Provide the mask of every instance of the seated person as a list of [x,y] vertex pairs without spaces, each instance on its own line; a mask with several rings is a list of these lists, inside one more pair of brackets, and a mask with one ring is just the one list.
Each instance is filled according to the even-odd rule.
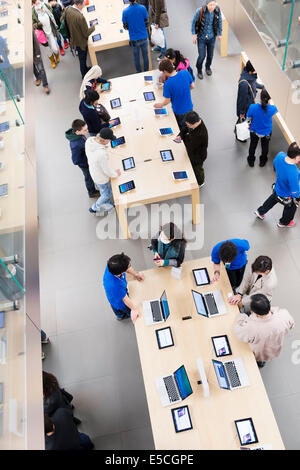
[[104,83],[112,83],[107,80],[103,78],[101,78],[102,74],[102,72],[101,68],[97,65],[91,68],[87,73],[84,78],[80,89],[80,100],[84,99],[86,91],[91,90],[97,91],[99,94],[102,92],[101,88],[101,84]]
[[251,270],[247,269],[242,282],[240,286],[238,287],[236,295],[229,298],[229,303],[236,305],[241,302],[245,312],[250,313],[251,296],[255,294],[264,294],[271,303],[274,288],[276,287],[278,282],[275,270],[272,266],[272,260],[267,256],[259,256],[252,265]]
[[93,90],[88,90],[86,94],[85,98],[81,100],[79,107],[81,113],[85,122],[87,123],[90,136],[94,136],[99,133],[102,128],[110,126],[110,117],[104,107],[103,107],[107,114],[106,116],[105,114],[101,115],[97,110],[97,107],[99,103],[99,96],[98,92]]
[[186,241],[183,236],[183,235],[175,224],[172,222],[166,224],[161,227],[158,237],[151,240],[151,245],[150,249],[152,249],[154,253],[154,257],[156,266],[160,267],[165,266],[169,266],[180,267],[183,262],[184,258],[186,245]]

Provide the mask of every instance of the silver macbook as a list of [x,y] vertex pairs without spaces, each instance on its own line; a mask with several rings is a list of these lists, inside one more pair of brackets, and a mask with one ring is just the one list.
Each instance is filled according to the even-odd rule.
[[156,379],[156,384],[162,406],[166,406],[180,402],[193,393],[184,365],[183,365],[172,374],[167,376],[165,376]]
[[209,318],[212,317],[227,314],[225,302],[224,303],[221,291],[215,290],[209,293],[203,294],[196,291],[192,290],[192,293],[197,312],[199,314]]
[[170,314],[170,312],[166,294],[165,290],[160,298],[161,299],[155,299],[143,302],[143,312],[146,324],[147,325],[151,325],[161,323],[166,321]]
[[250,385],[249,379],[246,372],[243,362],[241,358],[237,358],[230,361],[223,362],[215,360],[212,360],[214,368],[218,381],[220,388],[230,390],[232,390]]

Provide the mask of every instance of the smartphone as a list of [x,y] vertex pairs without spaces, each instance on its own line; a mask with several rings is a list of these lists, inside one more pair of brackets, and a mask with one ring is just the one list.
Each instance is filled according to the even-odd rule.
[[131,169],[135,168],[135,164],[134,159],[133,157],[128,157],[130,158],[123,159],[122,162],[124,170],[125,171],[131,170]]
[[0,132],[4,132],[8,130],[9,128],[9,123],[7,120],[6,122],[0,123]]
[[186,171],[175,171],[177,172],[173,172],[173,176],[174,180],[183,180],[188,179],[188,176]]
[[105,83],[101,83],[101,90],[104,91],[109,91],[111,87],[111,83],[109,82]]
[[144,81],[147,82],[153,82],[153,77],[151,76],[144,76]]
[[121,124],[120,118],[115,118],[113,119],[109,122],[113,122],[113,123],[109,125],[110,128],[115,127]]
[[87,12],[90,12],[88,13],[95,11],[95,7],[93,4],[92,6],[88,6],[87,8]]
[[0,17],[8,16],[8,10],[6,10],[1,12],[0,13]]
[[155,110],[155,115],[159,116],[163,116],[162,115],[164,116],[169,114],[168,113],[167,109],[163,108],[159,109],[155,109],[154,112]]
[[172,150],[168,149],[170,150],[166,150],[160,151],[161,158],[163,162],[169,162],[174,160],[174,156],[173,155]]
[[4,24],[0,26],[0,31],[3,31],[7,29],[8,25],[9,24]]
[[119,185],[119,190],[121,194],[123,194],[134,189],[135,189],[135,185],[133,180],[130,181],[126,183],[122,183],[124,184]]
[[110,101],[111,107],[113,109],[120,107],[121,107],[121,102],[120,98],[116,98],[116,99]]
[[1,184],[0,187],[0,197],[3,197],[8,195],[8,184]]
[[93,42],[97,42],[97,41],[101,40],[101,34],[99,34],[101,33],[97,34],[93,36],[92,37]]
[[123,137],[125,136],[121,137],[111,141],[111,146],[112,148],[116,148],[118,146],[125,144],[125,137]]
[[144,97],[145,101],[149,102],[150,101],[155,101],[156,97],[155,99],[155,96],[153,92],[144,92],[143,95],[144,93]]
[[172,140],[176,143],[181,143],[182,141],[178,139],[180,138],[176,137],[176,138]]
[[160,130],[159,128],[159,132],[161,136],[173,135],[173,131],[172,128],[161,128]]
[[98,19],[96,18],[97,19],[90,20],[90,27],[98,25]]

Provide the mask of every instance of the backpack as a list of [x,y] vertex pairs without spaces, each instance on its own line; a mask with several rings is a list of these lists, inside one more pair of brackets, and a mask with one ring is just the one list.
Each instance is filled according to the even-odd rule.
[[61,23],[59,29],[60,33],[62,34],[65,39],[66,37],[69,41],[71,37],[69,29],[67,24],[66,17],[67,12],[70,7],[67,7],[65,10],[65,15],[63,20],[61,20]]

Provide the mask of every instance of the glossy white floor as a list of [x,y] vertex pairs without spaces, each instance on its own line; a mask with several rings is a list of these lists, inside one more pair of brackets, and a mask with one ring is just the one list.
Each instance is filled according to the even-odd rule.
[[[50,337],[52,343],[44,348],[47,356],[43,364],[44,369],[55,374],[63,386],[75,396],[76,415],[82,420],[81,430],[91,435],[97,449],[154,449],[153,440],[134,329],[130,321],[117,322],[104,296],[102,277],[107,259],[113,254],[124,251],[131,257],[133,266],[139,270],[152,268],[152,257],[147,248],[148,240],[98,240],[96,233],[97,219],[88,212],[91,203],[85,189],[81,172],[72,164],[68,144],[64,136],[73,119],[81,117],[78,108],[78,95],[81,82],[78,63],[68,51],[56,70],[51,70],[48,58],[44,59],[52,92],[50,96],[43,95],[41,88],[35,88],[36,100],[36,144],[38,159],[39,214],[40,228],[40,274],[42,327]],[[262,223],[254,217],[253,211],[270,193],[270,187],[274,179],[272,159],[279,150],[286,150],[287,145],[275,125],[270,152],[270,160],[265,168],[249,168],[246,163],[247,145],[235,142],[233,128],[235,120],[236,88],[239,75],[239,47],[237,41],[231,36],[229,57],[222,60],[216,51],[212,76],[201,81],[197,79],[193,99],[194,104],[207,126],[210,138],[208,159],[205,164],[206,184],[201,190],[201,202],[204,206],[204,247],[187,253],[187,259],[208,256],[214,243],[230,237],[248,238],[251,246],[250,261],[260,254],[267,254],[273,258],[280,281],[274,297],[274,304],[288,308],[296,320],[296,328],[286,340],[281,357],[263,368],[262,375],[285,444],[288,449],[300,449],[300,419],[300,365],[292,363],[292,355],[300,334],[298,319],[300,272],[300,228],[280,230],[275,226],[282,207],[276,207]],[[194,68],[197,54],[189,31],[191,18],[199,2],[190,0],[179,2],[168,0],[168,5],[171,27],[166,30],[168,46],[180,49],[191,61]],[[133,58],[128,47],[99,54],[98,59],[103,70],[103,76],[110,78],[134,73]],[[188,201],[181,198],[180,205]]]

